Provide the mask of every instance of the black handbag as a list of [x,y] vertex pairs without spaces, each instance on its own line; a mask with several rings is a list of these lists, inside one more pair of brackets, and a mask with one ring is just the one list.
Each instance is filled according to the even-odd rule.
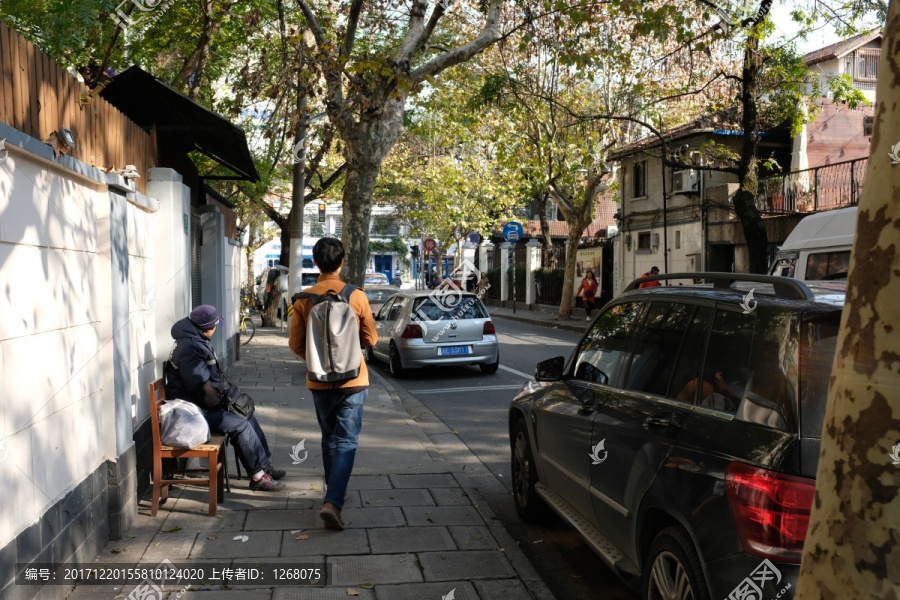
[[220,372],[220,377],[228,383],[228,388],[224,394],[224,399],[226,410],[233,413],[248,419],[252,417],[255,411],[255,403],[252,397],[247,393],[242,391]]

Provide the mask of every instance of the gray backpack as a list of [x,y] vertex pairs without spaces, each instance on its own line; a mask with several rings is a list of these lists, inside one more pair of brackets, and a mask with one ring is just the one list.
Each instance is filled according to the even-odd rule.
[[347,284],[339,294],[330,289],[323,294],[299,293],[291,299],[309,298],[313,304],[307,320],[306,357],[308,376],[311,381],[333,383],[354,379],[359,375],[361,364],[361,350],[357,315],[349,303],[356,286]]

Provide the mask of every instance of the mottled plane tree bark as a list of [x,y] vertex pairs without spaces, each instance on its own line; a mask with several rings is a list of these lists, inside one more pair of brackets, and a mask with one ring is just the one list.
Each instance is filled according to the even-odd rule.
[[900,323],[900,164],[892,162],[900,147],[900,0],[892,0],[889,10],[878,77],[874,132],[867,174],[859,205],[857,229],[826,410],[816,484],[816,494],[804,549],[796,600],[843,598],[858,600],[900,598],[900,457],[900,334],[896,331]]

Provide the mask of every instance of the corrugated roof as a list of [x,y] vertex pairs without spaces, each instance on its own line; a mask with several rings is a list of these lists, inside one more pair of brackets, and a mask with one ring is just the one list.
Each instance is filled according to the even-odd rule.
[[806,65],[811,66],[829,60],[837,58],[862,46],[883,35],[881,28],[876,28],[869,32],[857,35],[847,39],[814,51],[805,55]]

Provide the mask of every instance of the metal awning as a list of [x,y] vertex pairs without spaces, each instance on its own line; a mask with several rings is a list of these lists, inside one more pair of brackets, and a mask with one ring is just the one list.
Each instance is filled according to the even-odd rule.
[[159,134],[167,134],[167,138],[177,140],[178,150],[187,153],[193,150],[200,152],[239,175],[241,179],[257,182],[260,178],[251,156],[243,129],[237,126],[170,87],[155,77],[135,65],[118,75],[100,92],[101,96],[138,125],[148,131],[155,126]]

